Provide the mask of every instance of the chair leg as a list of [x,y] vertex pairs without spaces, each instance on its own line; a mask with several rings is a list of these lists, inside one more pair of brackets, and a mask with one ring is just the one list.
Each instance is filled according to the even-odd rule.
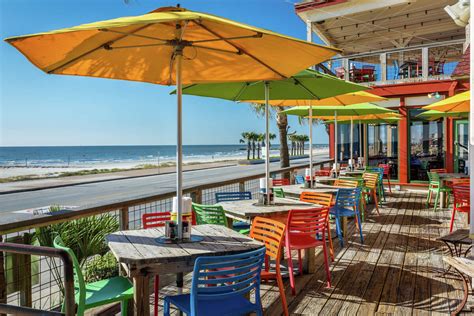
[[291,250],[288,243],[287,243],[286,247],[288,266],[288,270],[289,272],[290,284],[293,297],[296,294],[295,291],[294,271],[293,266],[292,258],[291,254]]
[[164,307],[163,316],[170,316],[170,304],[169,302],[165,297],[164,302]]
[[[121,315],[126,316],[128,315],[128,300],[126,299],[121,302]],[[158,315],[156,312],[154,315]]]
[[388,173],[387,177],[389,189],[390,194],[392,194],[391,185],[390,180],[390,176]]
[[342,234],[341,229],[340,217],[336,215],[336,230],[338,238],[340,242],[341,247],[343,247],[344,246],[344,242]]
[[283,314],[286,316],[288,316],[289,315],[287,303],[286,298],[285,290],[282,278],[281,272],[279,267],[277,265],[276,274],[276,279],[279,290],[282,303],[283,310]]
[[330,288],[331,286],[331,279],[329,265],[329,259],[327,255],[327,249],[326,242],[324,242],[323,245],[323,250],[324,256],[325,266],[327,277],[327,287]]
[[436,195],[434,205],[434,210],[436,211],[439,200],[440,192],[438,189],[436,192]]
[[375,204],[375,207],[378,215],[380,215],[379,209],[378,200],[375,190],[373,192],[373,196]]
[[361,243],[364,243],[364,240],[362,230],[360,218],[360,214],[356,214],[356,218],[358,218],[357,222],[359,229],[360,236],[361,240]]
[[453,207],[451,219],[450,224],[450,234],[453,230],[453,228],[455,217],[455,213],[456,211],[454,207]]
[[329,222],[329,218],[328,217],[327,225],[328,239],[329,241],[330,253],[332,261],[334,261],[335,257],[334,256],[334,251],[332,239],[331,235],[331,231]]
[[156,275],[154,279],[154,315],[158,315],[158,310],[159,292],[159,275]]
[[302,276],[303,274],[303,269],[302,260],[301,253],[301,249],[298,249],[298,259],[299,271],[299,275]]
[[428,193],[425,205],[427,206],[425,207],[429,207],[429,206],[431,202],[431,191],[432,190],[428,189]]

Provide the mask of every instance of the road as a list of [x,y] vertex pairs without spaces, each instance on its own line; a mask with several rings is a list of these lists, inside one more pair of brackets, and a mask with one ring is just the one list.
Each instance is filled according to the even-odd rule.
[[[127,200],[149,195],[164,193],[169,192],[175,189],[176,178],[175,174],[164,174],[162,175],[150,176],[141,178],[123,179],[105,182],[69,186],[57,188],[52,188],[35,191],[8,194],[0,195],[0,213],[4,213],[39,207],[51,205],[76,206],[85,206],[95,204],[108,204],[120,200]],[[203,170],[191,171],[183,173],[184,183],[184,188],[213,182],[230,180],[236,178],[250,176],[262,173],[264,169],[264,164],[258,165],[246,166],[235,166]],[[292,160],[290,165],[295,166],[307,163],[307,159]],[[327,154],[322,155],[315,155],[314,160],[315,162],[327,160]],[[279,163],[271,163],[271,170],[279,169]]]

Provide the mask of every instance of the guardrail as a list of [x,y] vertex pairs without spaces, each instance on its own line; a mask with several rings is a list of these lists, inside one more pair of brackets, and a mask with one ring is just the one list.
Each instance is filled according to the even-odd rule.
[[[73,220],[104,214],[113,214],[117,219],[120,230],[137,229],[141,228],[141,218],[144,213],[164,211],[169,211],[172,206],[172,199],[175,195],[175,190],[171,189],[164,193],[155,195],[141,196],[131,199],[116,200],[111,203],[94,205],[56,212],[35,214],[15,213],[2,214],[0,221],[0,240],[18,243],[29,244],[34,243],[35,229]],[[7,258],[0,247],[0,303],[18,306],[32,307],[42,310],[49,310],[57,308],[60,304],[62,299],[62,292],[53,281],[58,275],[53,275],[51,258],[39,255],[31,256],[26,259],[20,254],[13,254]],[[248,176],[221,181],[207,183],[203,185],[184,187],[184,194],[191,197],[196,203],[215,204],[215,193],[219,192],[240,191],[249,191],[255,194],[259,191],[259,178],[264,177],[264,172]],[[289,174],[292,180],[299,170],[307,168],[309,164],[299,164],[299,165],[270,171],[272,176]],[[330,159],[313,163],[315,170],[334,161]],[[65,278],[67,274],[63,274],[60,278]]]

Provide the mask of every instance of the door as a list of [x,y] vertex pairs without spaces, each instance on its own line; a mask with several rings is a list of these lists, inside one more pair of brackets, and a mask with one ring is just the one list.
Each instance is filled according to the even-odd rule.
[[468,133],[469,129],[469,125],[467,120],[456,120],[455,123],[454,148],[454,172],[464,172],[464,168],[468,159],[468,148],[469,144],[468,143],[469,137]]

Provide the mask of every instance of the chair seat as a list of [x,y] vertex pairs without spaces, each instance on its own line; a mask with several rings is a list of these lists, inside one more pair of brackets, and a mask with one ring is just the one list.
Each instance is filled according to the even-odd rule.
[[[198,301],[197,306],[198,306],[197,315],[203,315],[210,316],[214,315],[218,316],[229,315],[245,315],[257,309],[257,307],[248,300],[243,297],[233,297],[229,299],[220,299],[206,300]],[[165,297],[170,303],[178,307],[182,311],[188,315],[191,315],[190,304],[190,294],[181,294],[183,295],[169,296]]]
[[332,215],[334,215],[346,217],[351,217],[356,215],[356,214],[353,210],[335,206],[331,208],[329,213]]
[[250,224],[246,222],[240,221],[238,222],[234,222],[233,224],[233,228],[236,229],[250,229]]
[[[125,299],[129,299],[133,298],[133,285],[127,278],[123,277],[115,277],[103,280],[91,283],[86,284],[86,301],[85,303],[87,308],[98,306],[113,302],[121,301]],[[77,292],[76,297],[76,303],[79,299],[79,295]]]
[[318,240],[310,236],[299,235],[295,236],[291,236],[291,234],[290,233],[289,242],[291,249],[301,249],[312,248],[317,246],[321,246],[324,242],[320,240]]

